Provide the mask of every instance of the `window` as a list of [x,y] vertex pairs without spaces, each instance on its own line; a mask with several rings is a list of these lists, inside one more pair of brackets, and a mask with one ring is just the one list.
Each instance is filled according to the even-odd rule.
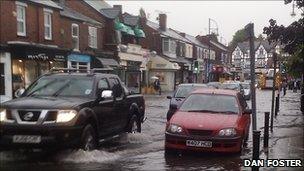
[[169,52],[169,39],[168,38],[164,38],[163,41],[163,52]]
[[89,28],[89,32],[88,43],[89,47],[93,48],[97,48],[97,28],[93,27],[89,27],[91,26],[87,27]]
[[26,9],[27,5],[25,3],[17,2],[16,3],[16,8],[17,18],[16,16],[17,20],[17,35],[20,36],[26,36]]
[[44,36],[46,40],[52,40],[52,11],[48,9],[44,9]]
[[259,54],[262,55],[264,54],[264,52],[262,48],[259,49]]
[[124,92],[122,87],[118,79],[116,78],[110,78],[109,80],[112,88],[113,94],[116,99],[121,100],[123,98]]
[[106,89],[109,89],[109,86],[108,81],[104,78],[100,80],[99,79],[98,85],[98,89],[104,89],[102,90]]
[[4,70],[4,63],[0,63],[0,86],[1,84],[0,89],[0,95],[5,95],[5,77],[4,73],[5,75]]
[[90,69],[90,63],[84,62],[69,61],[68,62],[68,68],[83,69]]
[[[169,53],[176,54],[176,42],[168,38],[163,38],[163,52],[165,53]],[[180,50],[182,51],[182,48],[184,48],[182,45]]]
[[72,42],[73,50],[79,51],[79,25],[77,24],[72,24],[72,32],[71,30],[72,34]]

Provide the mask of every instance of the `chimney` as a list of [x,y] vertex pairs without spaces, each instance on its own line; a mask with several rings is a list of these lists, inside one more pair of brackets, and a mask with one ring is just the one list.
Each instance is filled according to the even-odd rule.
[[167,27],[167,23],[166,22],[167,18],[166,14],[159,14],[159,26],[161,30],[165,31]]
[[122,5],[113,5],[114,10],[115,9],[119,9],[120,13],[119,13],[121,16],[122,12]]
[[183,32],[180,33],[180,34],[182,37],[186,37],[186,34]]

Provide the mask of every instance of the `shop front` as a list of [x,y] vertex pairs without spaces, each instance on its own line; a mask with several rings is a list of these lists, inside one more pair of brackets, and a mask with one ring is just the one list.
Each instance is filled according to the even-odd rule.
[[82,69],[86,69],[86,70],[90,69],[91,63],[91,56],[89,55],[73,53],[69,55],[68,56],[68,63],[67,61],[68,68]]
[[130,90],[135,93],[141,93],[141,87],[143,87],[146,82],[146,77],[147,67],[146,67],[148,59],[146,54],[148,50],[146,49],[142,49],[140,45],[132,44],[127,44],[129,45],[125,47],[120,49],[121,50],[118,54],[118,55],[120,59],[120,69],[118,74],[121,79],[129,89]]
[[175,83],[176,77],[175,79],[177,72],[181,69],[179,65],[175,62],[170,62],[166,57],[162,57],[157,55],[155,56],[150,58],[148,66],[149,70],[149,75],[148,73],[149,80],[149,84],[152,85],[154,80],[152,78],[158,77],[157,78],[159,79],[162,91],[173,91],[175,88]]
[[29,45],[24,46],[20,45],[15,45],[10,48],[12,76],[11,84],[13,93],[18,89],[24,87],[26,88],[40,76],[48,72],[51,68],[55,67],[58,68],[62,68],[66,66],[66,58],[69,51],[57,48],[44,47]]

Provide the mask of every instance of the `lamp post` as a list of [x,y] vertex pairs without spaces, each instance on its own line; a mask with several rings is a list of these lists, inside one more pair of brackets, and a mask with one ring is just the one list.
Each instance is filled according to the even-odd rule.
[[[210,70],[209,72],[210,68],[209,69],[210,63],[211,51],[210,47],[211,49],[210,45],[211,41],[209,36],[208,39],[209,42],[208,45],[208,49],[209,53],[207,62],[206,63],[206,79],[208,83],[210,80]],[[210,18],[209,17],[208,24],[208,36],[212,35],[211,34],[211,29],[216,30],[216,36],[218,33],[218,25],[216,21]],[[215,28],[211,28],[211,20],[216,26]]]

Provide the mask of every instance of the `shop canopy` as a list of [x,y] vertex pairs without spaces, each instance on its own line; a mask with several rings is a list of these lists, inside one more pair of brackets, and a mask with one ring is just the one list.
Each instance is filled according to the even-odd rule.
[[107,58],[96,57],[102,64],[104,66],[110,66],[115,67],[119,66],[118,62],[117,61],[113,59]]
[[126,34],[135,36],[134,30],[129,26],[126,25],[118,21],[115,21],[114,26],[115,30],[118,30]]
[[141,38],[145,38],[145,34],[143,30],[136,27],[134,30],[135,36]]

